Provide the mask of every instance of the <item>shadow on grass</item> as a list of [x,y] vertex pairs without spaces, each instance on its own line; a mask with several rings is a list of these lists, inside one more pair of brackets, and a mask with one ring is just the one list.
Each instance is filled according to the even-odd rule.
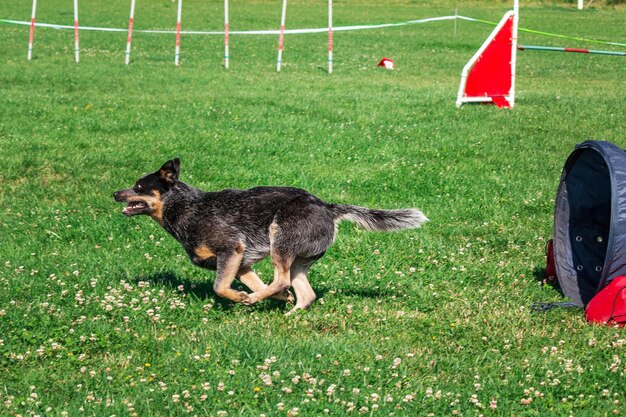
[[327,287],[320,287],[314,288],[318,298],[324,297],[327,293],[334,294],[340,294],[347,297],[368,298],[376,299],[390,297],[396,293],[390,290],[375,288],[338,288],[338,289]]
[[[170,271],[162,271],[148,275],[137,276],[132,279],[135,283],[142,281],[147,281],[153,286],[157,286],[164,287],[173,291],[178,291],[180,286],[183,285],[183,291],[191,296],[200,300],[214,300],[215,305],[225,310],[232,308],[236,304],[228,300],[216,296],[213,290],[213,280],[209,280],[200,282],[187,280],[178,276],[174,273]],[[391,297],[395,292],[384,289],[360,288],[340,288],[336,289],[325,286],[314,288],[315,292],[318,298],[323,298],[327,293],[338,294],[347,297],[368,298],[375,299]],[[290,308],[285,301],[269,299],[255,306],[255,311],[263,311]],[[233,282],[233,289],[240,291],[250,292],[249,289],[238,281]]]
[[[235,304],[229,300],[216,296],[213,290],[213,280],[209,280],[200,282],[187,280],[178,276],[174,273],[170,271],[162,271],[147,275],[135,277],[133,282],[148,281],[151,286],[162,287],[172,291],[179,291],[179,287],[183,286],[183,292],[202,301],[214,300],[214,306],[218,307],[223,310],[231,309]],[[236,282],[232,287],[237,290],[246,290],[243,286]]]
[[534,268],[533,275],[536,280],[544,285],[550,286],[554,290],[558,292],[561,296],[565,296],[560,286],[556,277],[547,277],[545,268]]

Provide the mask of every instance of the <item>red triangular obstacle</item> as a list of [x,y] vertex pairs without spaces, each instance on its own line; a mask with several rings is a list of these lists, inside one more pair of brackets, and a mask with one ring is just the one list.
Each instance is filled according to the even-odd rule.
[[499,107],[512,107],[514,94],[515,60],[517,31],[515,13],[511,11],[506,13],[500,22],[481,47],[463,69],[460,88],[457,99],[457,106],[467,102],[492,102]]

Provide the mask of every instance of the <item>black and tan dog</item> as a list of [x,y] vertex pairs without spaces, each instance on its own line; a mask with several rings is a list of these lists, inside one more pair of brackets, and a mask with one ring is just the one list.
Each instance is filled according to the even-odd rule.
[[[180,166],[179,158],[166,162],[158,171],[141,177],[132,188],[114,193],[115,201],[128,203],[123,212],[127,216],[146,214],[153,218],[182,244],[195,265],[217,271],[214,287],[216,295],[248,305],[270,297],[296,303],[291,312],[309,307],[316,297],[307,277],[309,267],[324,255],[335,239],[337,223],[342,220],[352,221],[369,230],[387,231],[418,227],[428,220],[418,209],[375,210],[349,205],[327,203],[301,189],[285,187],[258,187],[247,190],[228,189],[216,192],[203,192],[179,180]],[[264,284],[252,269],[252,265],[269,255],[274,268],[274,279],[270,285]],[[254,292],[249,294],[230,287],[236,277]],[[289,291],[290,286],[295,290],[296,301]]]

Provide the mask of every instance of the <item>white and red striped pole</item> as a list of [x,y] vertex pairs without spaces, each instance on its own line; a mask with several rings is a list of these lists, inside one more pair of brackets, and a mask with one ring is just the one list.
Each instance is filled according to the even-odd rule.
[[227,70],[229,67],[229,19],[228,0],[224,0],[224,40],[225,46],[224,65]]
[[37,0],[33,0],[32,9],[31,20],[29,36],[28,53],[28,60],[30,61],[32,57],[33,42],[34,40],[35,22],[36,8]]
[[77,64],[79,61],[79,35],[78,14],[78,0],[74,0],[74,32],[75,54],[75,60]]
[[332,73],[333,61],[332,63],[333,43],[332,20],[332,0],[329,0],[328,5],[328,74]]
[[177,20],[176,29],[176,35],[175,58],[175,66],[179,66],[180,44],[181,21],[182,13],[182,0],[178,0]]
[[128,65],[130,61],[130,55],[132,39],[132,34],[134,22],[135,4],[135,0],[131,0],[130,13],[127,38],[127,44],[125,56],[125,64]]
[[284,38],[285,22],[286,16],[287,0],[283,0],[282,7],[281,21],[279,39],[278,53],[277,66],[277,72],[281,71],[282,57],[284,42]]
[[517,50],[526,50],[549,51],[564,52],[577,53],[598,54],[605,55],[622,56],[626,56],[626,52],[616,51],[598,50],[594,50],[578,48],[559,47],[541,46],[523,45],[519,45]]

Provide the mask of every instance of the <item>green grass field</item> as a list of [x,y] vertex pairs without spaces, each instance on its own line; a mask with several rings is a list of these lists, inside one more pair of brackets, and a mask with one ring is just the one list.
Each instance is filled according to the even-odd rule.
[[[525,51],[518,54],[517,106],[512,111],[479,105],[454,107],[461,69],[493,28],[484,24],[448,21],[396,28],[335,33],[334,73],[326,74],[326,34],[286,36],[283,71],[275,73],[277,36],[231,35],[231,70],[222,68],[223,49],[221,36],[182,36],[181,67],[174,67],[174,35],[134,34],[131,66],[124,66],[125,33],[81,32],[81,64],[73,62],[73,31],[37,28],[33,60],[27,63],[28,26],[0,25],[0,416],[339,416],[346,415],[443,416],[605,416],[626,415],[626,335],[622,329],[588,325],[581,310],[563,310],[540,314],[529,311],[532,302],[563,300],[557,289],[543,284],[544,246],[551,235],[554,195],[563,164],[576,143],[589,139],[607,140],[626,147],[625,58]],[[206,190],[280,184],[304,188],[328,201],[382,208],[419,207],[432,220],[421,229],[397,233],[370,233],[343,222],[336,243],[309,276],[319,298],[308,312],[284,318],[289,306],[268,300],[250,308],[217,299],[211,290],[214,274],[192,266],[180,245],[148,217],[125,218],[111,195],[176,155],[182,159],[182,180]],[[389,23],[455,13],[496,22],[510,6],[508,2],[362,1],[336,1],[334,26]],[[522,3],[520,27],[579,37],[625,42],[626,9],[595,5],[578,12],[573,4]],[[231,4],[231,30],[276,29],[280,18],[280,1],[248,1]],[[81,4],[81,26],[127,27],[129,1],[113,0]],[[222,1],[184,0],[183,30],[222,30]],[[135,29],[174,29],[175,1],[138,1]],[[288,9],[287,28],[325,27],[325,2],[293,0]],[[71,1],[41,1],[36,18],[41,22],[72,25]],[[523,33],[519,43],[615,50],[619,48]],[[0,19],[30,20],[30,1],[3,2]],[[388,72],[375,66],[383,56],[395,59],[396,69]],[[271,264],[265,261],[257,266],[263,280],[271,279]]]

